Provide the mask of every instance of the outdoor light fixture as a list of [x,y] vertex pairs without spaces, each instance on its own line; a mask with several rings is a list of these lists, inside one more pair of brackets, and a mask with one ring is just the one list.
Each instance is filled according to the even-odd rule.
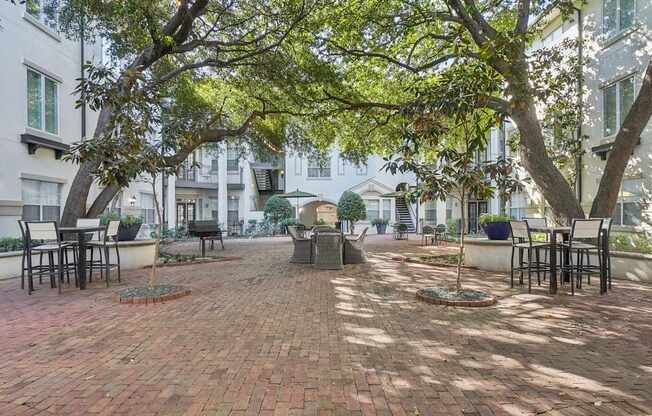
[[135,195],[133,196],[129,199],[129,202],[131,207],[135,207],[136,201],[137,201]]

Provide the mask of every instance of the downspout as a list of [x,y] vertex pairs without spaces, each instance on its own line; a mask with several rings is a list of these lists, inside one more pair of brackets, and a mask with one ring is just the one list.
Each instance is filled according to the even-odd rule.
[[[578,50],[579,74],[577,84],[577,96],[579,119],[577,127],[576,138],[581,144],[583,133],[582,129],[583,121],[583,98],[582,94],[584,70],[583,56],[584,52],[583,25],[583,20],[582,9],[575,7],[578,23]],[[575,186],[576,196],[580,205],[582,201],[582,160],[583,148],[581,148],[579,153],[576,157],[575,166],[576,171]]]
[[[80,18],[80,26],[81,48],[80,52],[81,68],[80,66],[81,74],[81,78],[82,82],[85,81],[85,70],[84,66],[85,58],[85,15],[82,6],[82,10]],[[81,136],[82,142],[86,137],[86,102],[84,93],[82,91],[81,98]]]

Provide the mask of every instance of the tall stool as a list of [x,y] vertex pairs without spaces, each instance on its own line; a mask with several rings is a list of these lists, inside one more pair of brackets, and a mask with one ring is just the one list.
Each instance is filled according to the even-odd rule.
[[[528,292],[531,293],[531,277],[532,271],[536,271],[538,284],[541,285],[540,272],[545,272],[550,270],[550,264],[540,261],[539,251],[549,249],[551,247],[549,242],[537,242],[532,240],[529,226],[527,221],[509,221],[512,239],[512,248],[510,269],[511,287],[514,287],[514,272],[519,270],[519,283],[523,285],[523,272],[527,270],[528,274]],[[514,256],[518,249],[519,263],[518,267],[514,267]],[[527,262],[523,261],[524,254],[527,250]],[[533,253],[537,258],[533,262]]]
[[[89,247],[98,248],[103,254],[103,258],[100,257],[100,263],[91,263],[91,268],[99,267],[100,270],[103,270],[106,282],[106,286],[109,287],[110,269],[117,269],[119,283],[121,280],[121,274],[120,257],[118,243],[118,231],[120,223],[120,220],[109,221],[109,222],[99,241],[92,240],[88,243]],[[110,263],[110,248],[114,248],[116,256],[116,263]]]
[[[48,255],[48,270],[50,276],[51,286],[53,288],[57,286],[60,294],[63,281],[63,275],[64,271],[69,271],[69,264],[64,261],[64,254],[69,245],[61,240],[61,236],[56,221],[34,221],[34,222],[24,222],[26,233],[27,249],[25,254],[27,259],[28,271],[28,292],[30,295],[33,290],[33,278],[35,271],[40,277],[46,272],[41,260],[38,268],[33,267],[32,262],[32,254],[36,253]],[[33,244],[37,240],[43,240],[44,244]],[[57,274],[59,277],[59,285],[56,284]],[[57,256],[57,262],[55,265],[55,253]]]
[[[600,241],[602,230],[603,219],[574,219],[572,225],[571,232],[569,240],[561,244],[561,249],[570,251],[568,264],[562,264],[561,270],[570,274],[572,295],[574,295],[574,276],[577,276],[576,282],[577,288],[581,288],[583,275],[587,275],[587,283],[590,283],[590,276],[593,274],[598,274],[602,277],[603,270],[602,263],[602,254]],[[597,254],[598,260],[598,266],[590,264],[590,254]],[[575,263],[573,263],[573,254],[575,254]],[[586,257],[586,265],[584,262]]]
[[[26,228],[24,220],[17,220],[21,235],[23,245],[21,259],[21,289],[24,289],[25,279],[26,273],[28,272],[27,261],[28,246]],[[49,266],[42,266],[43,252],[39,252],[39,263],[42,264],[38,266],[34,265],[32,267],[38,270],[38,274],[39,280],[39,284],[42,284],[42,275],[40,272],[45,268],[46,270]]]

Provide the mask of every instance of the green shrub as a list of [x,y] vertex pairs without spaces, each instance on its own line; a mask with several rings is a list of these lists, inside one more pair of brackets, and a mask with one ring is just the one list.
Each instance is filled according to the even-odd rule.
[[23,249],[23,242],[21,238],[9,237],[0,237],[0,252],[6,252],[19,251]]
[[280,221],[280,225],[285,226],[292,226],[297,224],[299,222],[294,218],[286,218]]
[[641,253],[646,254],[652,254],[652,239],[648,236],[644,234],[635,234],[615,233],[610,236],[610,249],[616,251],[624,251]]
[[459,233],[458,228],[458,219],[451,219],[447,221],[447,229],[449,234],[452,235],[456,235]]
[[366,207],[360,195],[351,191],[345,191],[342,195],[337,206],[337,216],[339,220],[348,222],[350,226],[350,231],[353,232],[354,222],[366,219]]
[[507,222],[511,219],[506,215],[500,214],[482,214],[479,219],[479,224],[482,225],[493,222]]
[[389,222],[389,220],[382,218],[377,218],[371,221],[372,226],[373,225],[387,225]]
[[275,225],[283,220],[292,217],[292,208],[290,202],[285,198],[283,198],[277,195],[274,195],[268,199],[264,207],[265,218]]
[[126,226],[137,224],[142,224],[143,221],[140,217],[128,214],[121,217],[117,212],[109,212],[111,213],[104,214],[100,216],[100,221],[102,225],[107,225],[109,221],[121,220],[119,221]]
[[395,223],[394,225],[393,223],[393,228],[397,231],[402,232],[406,232],[408,229],[407,225],[402,223]]
[[314,225],[321,226],[327,225],[326,221],[324,219],[320,218],[314,222]]

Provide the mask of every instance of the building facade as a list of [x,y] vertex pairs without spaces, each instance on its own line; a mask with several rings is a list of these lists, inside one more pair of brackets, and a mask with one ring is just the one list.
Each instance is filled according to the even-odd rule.
[[[576,191],[585,212],[589,212],[603,174],[606,161],[616,135],[639,91],[644,73],[652,55],[652,2],[641,0],[589,0],[576,10],[574,15],[563,19],[558,10],[553,10],[543,21],[544,28],[541,38],[534,42],[533,48],[557,46],[565,38],[580,40],[577,52],[584,57],[583,73],[585,96],[583,103],[584,116],[580,134],[583,138],[583,154],[581,160]],[[652,123],[648,123],[631,157],[623,179],[617,206],[613,216],[613,224],[621,231],[651,231],[652,209],[650,202],[652,187]],[[532,185],[525,192],[513,197],[511,203],[512,216],[545,215],[545,204]],[[508,127],[506,132],[514,131],[513,127]]]
[[[6,2],[0,8],[0,48],[3,58],[0,64],[0,150],[0,164],[0,237],[19,235],[17,220],[59,220],[71,184],[78,166],[61,158],[71,144],[92,133],[98,117],[93,111],[76,108],[74,90],[81,75],[82,62],[100,63],[103,55],[101,42],[85,42],[83,49],[81,42],[69,40],[57,31],[57,14],[47,13],[46,0],[31,0],[23,4]],[[112,202],[113,210],[140,215],[146,222],[153,221],[153,203],[151,187],[146,181],[136,181]],[[97,194],[99,187],[93,187],[90,198]]]

